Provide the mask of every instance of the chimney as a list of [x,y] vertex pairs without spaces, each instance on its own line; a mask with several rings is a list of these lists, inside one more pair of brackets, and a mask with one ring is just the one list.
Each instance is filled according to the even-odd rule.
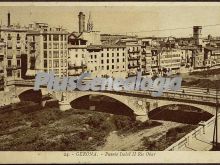
[[83,12],[79,12],[78,19],[79,17],[79,33],[81,33],[85,31],[85,14]]
[[8,12],[8,27],[9,27],[11,23],[10,22],[10,12]]

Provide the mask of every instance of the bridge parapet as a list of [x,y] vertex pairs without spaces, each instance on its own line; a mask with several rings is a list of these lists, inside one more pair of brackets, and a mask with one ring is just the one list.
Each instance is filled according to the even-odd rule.
[[[216,117],[214,115],[212,118],[207,121],[203,123],[204,124],[200,126],[195,129],[188,134],[186,135],[182,138],[164,150],[167,151],[173,151],[182,150],[180,149],[184,147],[184,146],[188,146],[193,139],[204,134],[206,134],[207,130],[211,128],[209,127],[214,124],[215,120]],[[218,119],[220,116],[220,114],[218,114]]]
[[[164,98],[168,100],[170,99],[187,100],[192,101],[196,101],[202,103],[211,103],[215,104],[216,102],[216,92],[213,90],[211,90],[211,93],[207,93],[205,89],[203,88],[197,88],[193,87],[191,88],[185,87],[181,87],[184,88],[178,91],[164,91],[162,95],[159,97],[153,99],[162,98]],[[118,93],[123,93],[132,94],[143,95],[151,97],[153,91],[155,90],[151,89],[147,91],[98,91],[101,93],[109,92]],[[22,87],[29,86],[29,87],[34,86],[34,80],[14,80],[9,82],[8,81],[8,85],[14,85]],[[218,95],[218,101],[220,104],[220,92]],[[46,88],[46,86],[42,86],[42,88]],[[183,89],[186,92],[182,92]],[[71,92],[75,92],[77,91],[73,91]]]

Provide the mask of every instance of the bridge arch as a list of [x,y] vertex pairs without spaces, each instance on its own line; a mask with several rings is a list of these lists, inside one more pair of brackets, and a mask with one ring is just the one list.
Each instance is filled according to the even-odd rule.
[[[108,112],[113,114],[124,115],[132,117],[134,117],[134,110],[132,110],[129,106],[118,100],[112,97],[104,95],[100,93],[100,94],[93,95],[95,94],[89,94],[73,99],[75,100],[70,101],[70,105],[75,108],[79,107],[80,108],[84,109],[89,109],[91,105],[92,106],[95,106],[95,108],[97,111]],[[89,100],[91,99],[88,97],[94,97],[94,99]],[[76,103],[79,101],[79,104]],[[98,98],[98,100],[95,99]],[[103,103],[105,104],[102,104]]]
[[158,107],[149,112],[149,114],[148,114],[150,119],[162,120],[166,120],[170,121],[186,123],[191,124],[197,124],[201,121],[206,121],[210,119],[213,115],[206,111],[198,107],[192,105],[182,104],[178,104],[172,103],[174,104],[169,104]]
[[36,102],[40,102],[42,97],[42,93],[41,90],[35,91],[32,89],[27,89],[25,90],[21,92],[20,91],[18,95],[17,95],[20,101],[29,101]]
[[163,106],[174,105],[174,104],[177,105],[182,106],[180,105],[185,105],[197,108],[204,111],[209,113],[213,115],[215,114],[215,110],[216,110],[215,106],[211,106],[207,105],[199,104],[187,102],[176,101],[166,100],[158,100],[157,102],[157,106],[154,106],[156,107],[150,109],[150,111],[152,111],[157,108],[162,108]]
[[[143,102],[144,98],[136,98],[127,96],[112,94],[114,93],[101,92],[103,93],[92,91],[76,91],[72,92],[66,92],[65,95],[66,98],[69,103],[81,97],[89,95],[97,95],[109,97],[123,104],[132,110],[135,115],[140,116],[146,116],[147,118],[147,113],[145,105]],[[62,96],[60,92],[54,92],[55,97],[60,101]]]

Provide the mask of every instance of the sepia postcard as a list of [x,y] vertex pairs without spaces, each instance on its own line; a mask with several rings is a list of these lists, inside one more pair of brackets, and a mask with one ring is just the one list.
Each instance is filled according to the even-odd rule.
[[74,2],[0,2],[0,163],[98,163],[220,163],[220,103],[220,2]]

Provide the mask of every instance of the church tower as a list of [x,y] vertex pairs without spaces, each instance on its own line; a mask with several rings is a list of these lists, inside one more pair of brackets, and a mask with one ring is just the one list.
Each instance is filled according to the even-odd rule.
[[89,32],[93,31],[93,23],[91,15],[91,13],[89,13],[89,16],[87,24],[87,32]]

